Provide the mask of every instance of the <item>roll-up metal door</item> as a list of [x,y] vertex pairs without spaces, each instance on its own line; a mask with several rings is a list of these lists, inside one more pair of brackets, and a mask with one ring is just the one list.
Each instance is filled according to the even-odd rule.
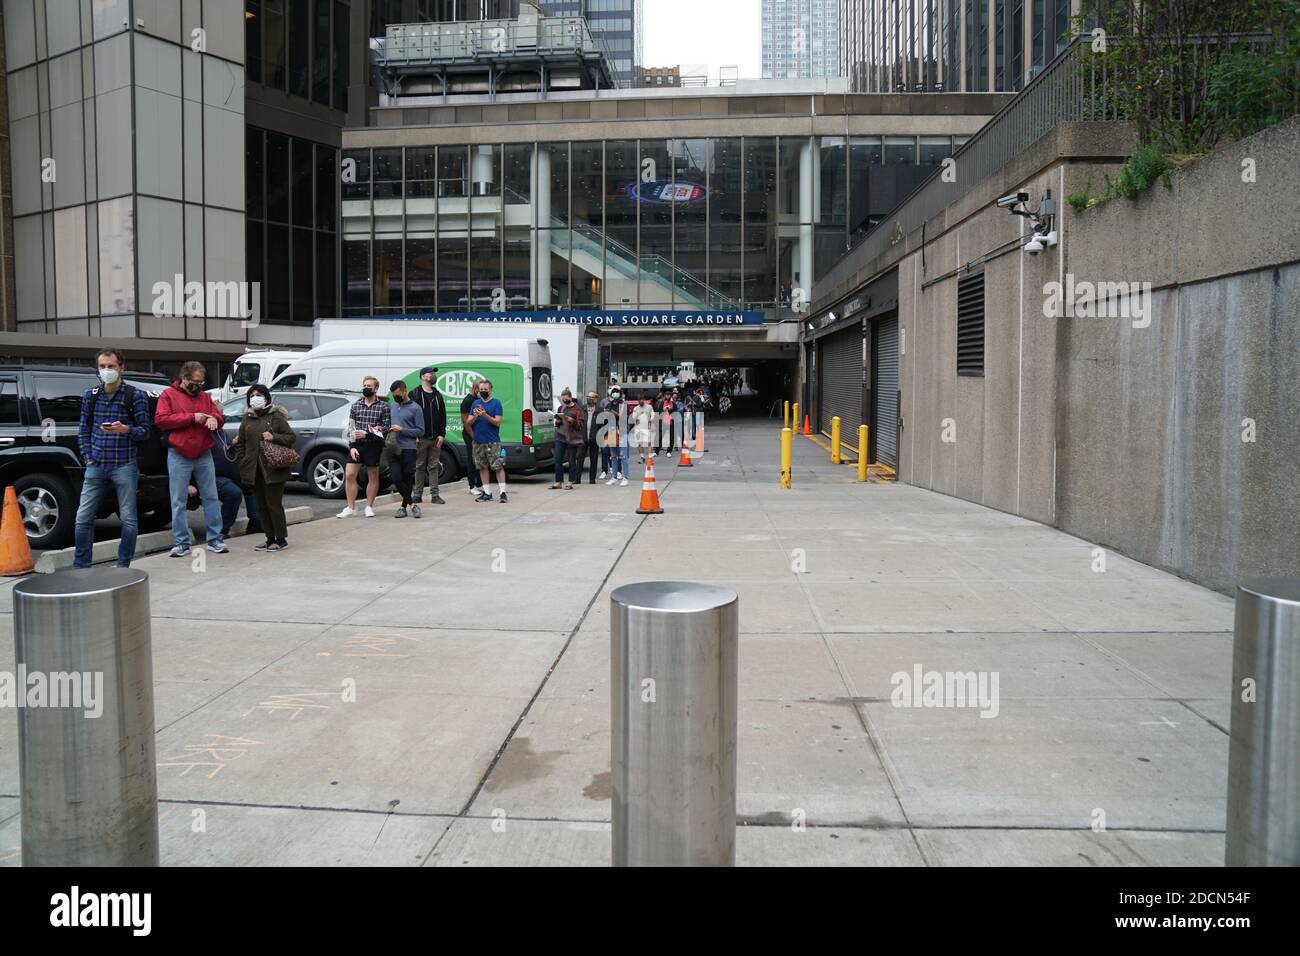
[[873,390],[875,407],[875,430],[874,434],[876,459],[894,468],[898,468],[898,394],[899,384],[898,351],[899,339],[897,318],[892,318],[875,324],[875,381]]
[[859,325],[850,329],[827,336],[819,342],[817,365],[819,388],[818,423],[819,429],[830,433],[832,417],[839,416],[843,440],[853,446],[859,425],[864,423],[863,406],[864,367],[863,362],[863,332]]

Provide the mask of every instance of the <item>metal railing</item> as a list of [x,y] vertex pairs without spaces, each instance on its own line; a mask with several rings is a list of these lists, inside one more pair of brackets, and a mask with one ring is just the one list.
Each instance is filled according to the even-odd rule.
[[390,25],[385,36],[374,41],[373,62],[384,67],[473,60],[482,60],[564,53],[609,55],[603,43],[592,35],[585,19],[580,17],[557,17],[528,22],[516,20],[501,20],[403,24]]

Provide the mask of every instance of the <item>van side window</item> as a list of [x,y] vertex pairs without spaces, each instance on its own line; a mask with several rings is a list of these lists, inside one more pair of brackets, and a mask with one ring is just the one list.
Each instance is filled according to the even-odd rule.
[[277,367],[275,372],[273,378],[277,377],[283,373],[292,363],[282,363]]
[[305,374],[295,374],[275,382],[272,387],[272,392],[284,389],[299,389],[305,387]]

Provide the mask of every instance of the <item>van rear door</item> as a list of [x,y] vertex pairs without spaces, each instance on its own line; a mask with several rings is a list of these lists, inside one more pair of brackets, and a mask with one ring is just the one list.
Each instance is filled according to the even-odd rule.
[[528,346],[529,375],[533,424],[532,443],[538,445],[553,445],[555,441],[555,397],[549,350],[547,346],[531,341]]

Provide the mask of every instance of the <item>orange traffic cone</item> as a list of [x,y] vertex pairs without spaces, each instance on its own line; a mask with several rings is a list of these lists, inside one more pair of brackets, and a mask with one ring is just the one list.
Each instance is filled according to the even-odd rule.
[[14,487],[10,486],[5,489],[3,511],[0,515],[0,575],[9,576],[25,575],[34,571],[35,565],[23,523],[21,511]]
[[809,416],[805,415],[802,433],[803,435],[807,436],[811,435],[810,423]]
[[653,468],[653,455],[647,459],[640,505],[637,510],[637,514],[662,514],[663,510],[660,505],[656,489]]
[[705,452],[704,441],[704,434],[703,413],[700,413],[697,419],[695,433],[695,452],[697,455]]
[[693,463],[691,459],[691,455],[688,447],[684,442],[681,451],[681,455],[678,463],[679,467],[692,467]]

